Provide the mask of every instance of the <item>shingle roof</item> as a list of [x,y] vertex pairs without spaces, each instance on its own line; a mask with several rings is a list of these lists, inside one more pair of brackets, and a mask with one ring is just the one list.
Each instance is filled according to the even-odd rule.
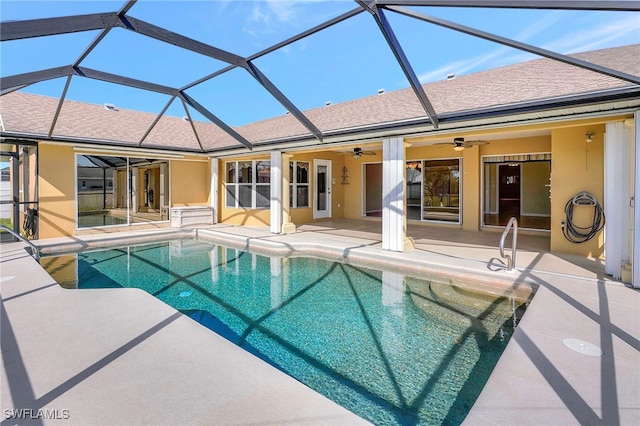
[[[423,85],[424,89],[438,115],[452,115],[492,107],[544,100],[573,95],[579,95],[620,88],[638,87],[629,82],[545,58],[502,67]],[[155,114],[123,109],[111,112],[102,106],[65,100],[53,133],[54,138],[78,138],[136,146],[156,118]],[[384,123],[390,123],[425,117],[424,111],[412,90],[408,88],[304,111],[305,115],[323,132],[343,130]],[[5,132],[28,134],[41,137],[48,134],[57,107],[58,99],[19,92],[13,92],[0,97],[0,110]],[[189,122],[177,117],[163,116],[142,143],[142,147],[153,147],[199,151],[200,147]],[[254,144],[306,136],[311,137],[309,131],[289,114],[234,128],[237,132]],[[640,77],[640,44],[576,54],[574,57]],[[193,122],[204,151],[239,147],[238,142],[213,123]]]

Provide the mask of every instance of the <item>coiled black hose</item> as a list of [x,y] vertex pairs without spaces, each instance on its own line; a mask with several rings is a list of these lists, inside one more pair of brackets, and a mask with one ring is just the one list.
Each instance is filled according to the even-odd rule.
[[[587,192],[581,192],[568,201],[565,207],[566,220],[562,222],[562,228],[565,238],[572,243],[582,243],[590,240],[604,227],[605,221],[605,217],[604,210],[593,195]],[[581,227],[576,225],[573,221],[573,210],[575,205],[580,206],[591,206],[594,208],[592,224],[587,227]]]
[[37,210],[35,209],[27,208],[25,214],[23,225],[23,229],[27,237],[28,238],[32,238],[35,236],[37,229]]

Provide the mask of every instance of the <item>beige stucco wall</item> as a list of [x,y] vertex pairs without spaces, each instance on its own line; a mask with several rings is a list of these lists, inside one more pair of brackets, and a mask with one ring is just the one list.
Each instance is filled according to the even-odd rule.
[[68,146],[45,144],[40,143],[39,148],[39,235],[40,239],[74,235],[75,231],[75,159],[73,147]]
[[170,165],[170,194],[172,207],[185,206],[208,205],[210,190],[210,167],[208,161],[197,160],[193,161],[185,160],[171,160]]
[[[603,231],[599,233],[596,238],[584,243],[578,244],[571,243],[565,239],[562,232],[561,223],[566,217],[564,210],[567,202],[579,192],[587,191],[593,194],[602,205],[603,203],[603,175],[604,160],[603,141],[604,125],[587,125],[568,128],[557,129],[552,131],[552,179],[551,218],[551,251],[556,252],[577,254],[598,258],[603,255],[604,247]],[[574,208],[574,222],[579,226],[590,226],[594,209],[586,207]],[[586,143],[585,138],[586,131],[595,132],[595,136],[592,143]]]
[[[363,199],[364,189],[363,185],[364,173],[364,164],[369,163],[382,163],[382,153],[380,145],[369,147],[365,145],[360,145],[365,150],[375,152],[375,155],[364,155],[356,159],[351,155],[342,155],[338,162],[341,160],[343,165],[339,167],[340,170],[338,182],[341,183],[342,167],[346,167],[348,172],[349,180],[349,185],[341,185],[344,193],[343,206],[343,217],[350,219],[359,219],[363,217]],[[347,151],[351,148],[346,148]]]

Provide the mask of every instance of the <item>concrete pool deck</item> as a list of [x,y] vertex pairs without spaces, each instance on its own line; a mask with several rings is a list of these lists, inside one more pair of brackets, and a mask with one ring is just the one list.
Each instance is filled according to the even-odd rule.
[[[7,418],[12,409],[48,410],[60,420],[41,419],[41,423],[88,424],[354,424],[363,421],[354,415],[143,292],[132,289],[77,291],[63,290],[18,243],[2,243],[0,256],[2,304],[2,425],[25,423]],[[197,231],[201,237],[259,251],[269,250],[283,255],[312,254],[364,264],[389,266],[415,274],[447,274],[451,277],[473,278],[481,284],[494,281],[499,291],[538,289],[529,308],[464,424],[473,425],[520,424],[640,424],[640,292],[606,279],[598,261],[546,254],[543,238],[520,236],[516,272],[505,272],[493,241],[500,237],[487,232],[457,236],[451,232],[439,239],[434,233],[414,234],[416,249],[402,253],[385,252],[380,249],[380,236],[375,226],[330,222],[301,226],[296,234],[274,235],[265,227],[211,226]],[[39,246],[60,250],[104,244],[105,235],[86,236],[37,242]],[[107,240],[140,239],[140,235],[175,236],[195,231],[165,229],[106,235]],[[577,353],[562,342],[567,338],[579,341]],[[585,355],[591,344],[602,350],[602,356]]]

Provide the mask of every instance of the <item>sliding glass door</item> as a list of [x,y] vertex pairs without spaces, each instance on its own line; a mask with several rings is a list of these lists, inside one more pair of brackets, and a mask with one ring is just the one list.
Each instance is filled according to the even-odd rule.
[[169,169],[167,160],[133,158],[96,155],[76,155],[76,190],[77,228],[125,225],[163,221],[168,220],[169,202]]
[[461,223],[460,164],[461,159],[444,159],[440,160],[415,160],[406,162],[406,175],[407,219],[414,220]]

